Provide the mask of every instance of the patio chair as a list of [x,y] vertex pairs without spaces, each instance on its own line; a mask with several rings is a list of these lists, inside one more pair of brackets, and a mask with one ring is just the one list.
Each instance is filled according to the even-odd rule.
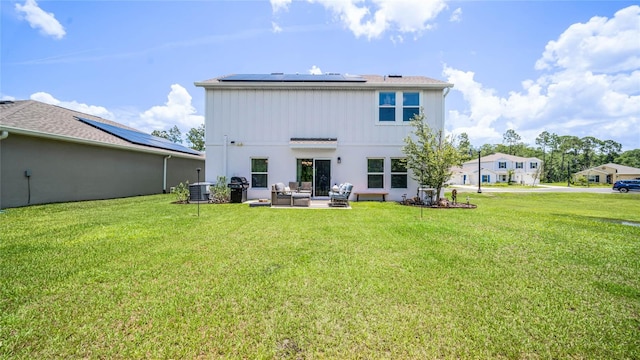
[[289,187],[292,193],[298,192],[299,188],[298,187],[298,182],[289,181]]
[[311,193],[312,191],[312,182],[301,182],[301,185],[299,189],[297,190],[301,193]]
[[353,187],[352,183],[344,183],[339,186],[337,191],[330,191],[329,193],[330,201],[329,205],[332,206],[345,206],[345,207],[349,206],[349,197],[352,191]]
[[277,183],[272,185],[271,192],[271,205],[286,205],[291,206],[291,191],[286,191],[285,188],[284,183]]

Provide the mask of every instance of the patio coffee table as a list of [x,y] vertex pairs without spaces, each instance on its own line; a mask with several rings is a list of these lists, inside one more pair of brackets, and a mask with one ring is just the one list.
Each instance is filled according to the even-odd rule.
[[306,193],[293,193],[291,196],[291,206],[300,206],[309,207],[310,205],[310,195],[312,194]]

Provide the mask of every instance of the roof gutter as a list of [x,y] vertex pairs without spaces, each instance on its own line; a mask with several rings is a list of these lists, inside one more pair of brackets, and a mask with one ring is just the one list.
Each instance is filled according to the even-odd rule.
[[194,155],[174,153],[169,153],[165,151],[156,150],[151,148],[147,149],[107,143],[103,142],[78,138],[74,137],[29,130],[6,126],[2,126],[1,134],[7,133],[8,137],[8,130],[14,134],[44,138],[54,140],[76,143],[87,145],[104,147],[145,153],[168,156],[170,155],[183,158],[196,159],[200,159],[204,160],[204,158]]
[[194,83],[195,86],[213,90],[227,90],[257,89],[266,90],[297,89],[308,90],[365,90],[394,89],[418,89],[422,90],[433,89],[440,89],[453,87],[453,84],[447,83],[384,83],[380,82],[354,83],[343,83],[301,82],[213,82],[203,81]]

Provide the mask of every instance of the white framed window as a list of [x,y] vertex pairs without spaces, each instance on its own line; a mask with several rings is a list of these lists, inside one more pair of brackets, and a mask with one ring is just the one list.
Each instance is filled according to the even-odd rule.
[[407,189],[407,163],[406,158],[391,158],[391,188]]
[[420,107],[420,96],[419,92],[403,92],[403,121],[410,121],[415,115],[419,115]]
[[538,163],[536,162],[531,162],[530,165],[530,169],[537,169],[538,165]]
[[378,121],[384,123],[394,123],[397,121],[407,122],[420,113],[421,101],[420,92],[414,91],[409,91],[403,92],[397,91],[380,91],[378,94]]
[[506,169],[507,167],[506,162],[499,162],[498,165],[499,169]]
[[367,158],[367,187],[371,189],[377,189],[384,188],[384,158]]
[[268,188],[268,158],[251,158],[251,188]]
[[483,175],[481,176],[482,178],[482,183],[490,183],[490,175]]
[[525,168],[523,166],[523,162],[516,162],[515,164],[515,168],[517,169],[521,169]]
[[379,92],[379,121],[384,122],[395,122],[396,120],[395,116],[396,110],[396,92]]

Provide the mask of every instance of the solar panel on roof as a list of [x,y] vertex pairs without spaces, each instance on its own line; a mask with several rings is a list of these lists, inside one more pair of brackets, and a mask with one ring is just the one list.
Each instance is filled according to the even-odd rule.
[[305,74],[295,74],[274,73],[270,74],[242,74],[230,75],[219,79],[219,81],[233,81],[266,82],[366,82],[365,78],[355,75],[345,75],[334,73],[330,73],[317,75]]
[[196,155],[200,155],[200,153],[194,150],[159,137],[137,131],[122,128],[108,124],[84,118],[77,117],[77,119],[89,125],[99,129],[124,140],[135,144],[157,148],[191,154]]

